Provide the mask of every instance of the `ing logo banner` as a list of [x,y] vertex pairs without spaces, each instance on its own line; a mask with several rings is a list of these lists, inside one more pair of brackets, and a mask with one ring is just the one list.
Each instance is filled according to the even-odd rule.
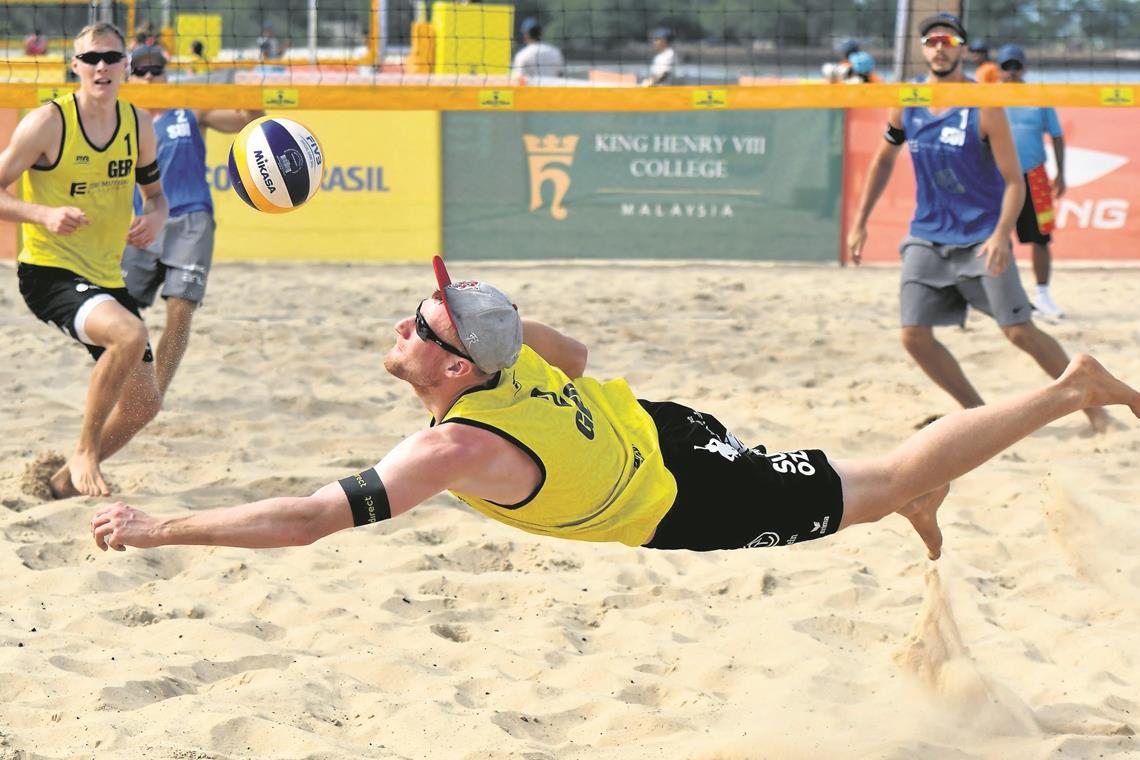
[[322,111],[288,111],[280,114],[304,124],[320,142],[326,163],[321,190],[303,206],[286,214],[264,214],[247,207],[232,190],[226,166],[233,135],[207,131],[207,179],[215,203],[217,258],[226,260],[350,260],[425,261],[440,250],[442,188],[440,162],[440,118],[438,112]]
[[551,185],[551,198],[549,206],[549,213],[555,220],[564,221],[568,215],[563,203],[572,181],[569,171],[573,163],[575,150],[579,141],[579,135],[560,136],[552,134],[543,136],[524,134],[523,139],[527,155],[530,186],[530,201],[529,210],[533,212],[543,207],[543,189],[546,184]]

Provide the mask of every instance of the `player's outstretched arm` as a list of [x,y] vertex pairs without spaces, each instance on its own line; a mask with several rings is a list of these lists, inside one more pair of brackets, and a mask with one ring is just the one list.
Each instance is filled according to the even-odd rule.
[[244,109],[215,109],[200,111],[197,116],[200,127],[212,129],[224,133],[237,133],[250,122],[266,115],[264,110]]
[[[324,486],[310,496],[270,498],[240,505],[166,517],[155,517],[120,501],[98,509],[92,519],[91,528],[96,545],[101,549],[150,548],[167,545],[209,545],[248,548],[266,548],[308,545],[339,530],[381,521],[398,516],[449,487],[476,493],[500,487],[511,478],[497,464],[494,446],[503,445],[495,434],[461,425],[441,425],[415,433],[399,443],[375,466]],[[489,491],[490,496],[500,496],[499,492]]]
[[847,242],[848,253],[853,263],[860,264],[867,237],[866,225],[872,210],[886,187],[892,173],[899,150],[905,137],[902,127],[902,108],[895,108],[890,112],[884,138],[870,164],[848,235]]
[[524,342],[550,364],[559,368],[571,379],[579,378],[584,374],[588,356],[588,351],[586,345],[568,336],[545,324],[532,320],[522,319]]
[[979,249],[978,255],[986,257],[988,271],[995,276],[1001,274],[1008,266],[1012,255],[1010,237],[1024,203],[1025,188],[1016,148],[1004,109],[1000,108],[981,108],[980,117],[981,136],[989,142],[996,165],[1005,183],[999,219],[993,233]]
[[18,125],[9,144],[0,154],[0,218],[9,221],[39,224],[58,234],[69,234],[90,221],[81,209],[73,207],[51,207],[27,202],[17,198],[8,192],[6,188],[34,165],[48,166],[58,159],[63,123],[58,110],[54,105],[46,104],[28,114]]

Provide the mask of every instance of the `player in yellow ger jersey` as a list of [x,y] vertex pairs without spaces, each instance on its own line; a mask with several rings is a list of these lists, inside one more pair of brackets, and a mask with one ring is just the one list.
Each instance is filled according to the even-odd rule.
[[[99,464],[120,449],[157,413],[161,402],[146,327],[125,287],[119,266],[124,243],[146,248],[164,224],[168,213],[156,161],[156,142],[150,114],[117,98],[128,67],[123,36],[114,25],[101,23],[85,27],[76,37],[71,67],[80,82],[78,91],[41,106],[22,119],[0,157],[0,188],[5,188],[23,175],[23,201],[0,189],[0,219],[22,222],[23,247],[18,257],[20,292],[36,317],[59,328],[86,347],[96,361],[89,383],[79,440],[71,457],[49,480],[53,497],[110,494]],[[137,182],[144,200],[142,213],[135,217],[131,199]]]

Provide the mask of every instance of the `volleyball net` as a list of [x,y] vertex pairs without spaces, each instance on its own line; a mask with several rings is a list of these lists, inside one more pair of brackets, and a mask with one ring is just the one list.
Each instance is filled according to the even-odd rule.
[[[984,45],[994,63],[1005,45],[1020,47],[1033,91],[1013,92],[991,87],[977,104],[1044,100],[1057,105],[1107,105],[1103,87],[1124,87],[1123,99],[1140,80],[1140,6],[1135,0],[964,3],[911,0],[527,0],[512,4],[401,0],[6,0],[0,7],[0,83],[38,86],[68,83],[74,33],[93,20],[112,21],[125,32],[129,45],[159,45],[169,58],[167,82],[197,99],[244,97],[233,93],[199,94],[195,85],[234,85],[250,87],[390,86],[449,88],[543,88],[542,92],[475,95],[491,104],[455,99],[455,93],[407,94],[409,107],[474,108],[502,105],[572,110],[677,109],[700,107],[699,99],[727,108],[884,106],[896,104],[905,94],[872,83],[903,84],[922,71],[917,30],[919,19],[939,11],[961,14],[973,46]],[[393,102],[354,103],[352,92],[306,92],[324,107],[401,107]],[[840,82],[872,82],[861,91],[757,92],[770,87]],[[719,90],[701,95],[631,90],[648,83]],[[8,104],[40,89],[7,90]],[[981,52],[967,55],[966,72],[975,72]],[[720,88],[752,88],[753,92],[727,92]],[[625,89],[626,93],[602,95],[595,91]]]

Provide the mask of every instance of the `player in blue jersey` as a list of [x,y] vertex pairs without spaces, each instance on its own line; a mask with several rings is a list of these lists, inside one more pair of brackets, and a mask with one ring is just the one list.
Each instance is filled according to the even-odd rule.
[[[193,314],[203,300],[213,253],[215,224],[209,186],[206,180],[206,154],[204,134],[208,128],[227,133],[237,132],[250,121],[263,115],[264,111],[223,109],[213,110],[169,109],[152,111],[158,142],[157,159],[163,174],[163,187],[170,205],[169,219],[153,244],[144,249],[128,245],[122,256],[122,274],[131,295],[141,307],[151,306],[160,286],[167,310],[166,323],[156,351],[156,372],[160,393],[165,394],[188,346]],[[161,47],[144,44],[131,53],[131,83],[164,82],[167,58]]]
[[[1006,109],[1021,166],[1025,177],[1026,197],[1017,224],[1018,240],[1032,245],[1033,267],[1037,285],[1034,306],[1044,317],[1063,318],[1063,312],[1054,302],[1050,291],[1051,257],[1050,244],[1055,220],[1054,201],[1064,194],[1066,187],[1064,171],[1064,143],[1062,129],[1055,110],[1051,107],[1011,107]],[[1004,45],[998,53],[998,62],[1001,68],[1001,81],[1007,83],[1023,83],[1027,57],[1018,45]],[[1055,178],[1051,182],[1045,170],[1046,158],[1043,136],[1046,132],[1050,135],[1057,171]]]
[[[1002,108],[953,107],[939,110],[916,107],[891,109],[884,140],[872,162],[847,241],[852,261],[859,265],[867,237],[866,221],[889,179],[901,145],[907,143],[916,175],[917,205],[907,237],[901,243],[901,336],[904,346],[926,374],[966,409],[985,403],[949,350],[934,337],[934,326],[964,324],[969,305],[993,317],[1012,344],[1030,354],[1045,371],[1056,379],[1069,362],[1061,346],[1032,322],[1032,309],[1012,260],[1010,236],[1024,203],[1024,181],[1007,119]],[[933,82],[966,82],[961,66],[967,35],[958,17],[943,13],[924,19],[920,25],[924,56]],[[1098,407],[1085,410],[1095,431],[1103,431],[1108,425],[1107,413]]]

